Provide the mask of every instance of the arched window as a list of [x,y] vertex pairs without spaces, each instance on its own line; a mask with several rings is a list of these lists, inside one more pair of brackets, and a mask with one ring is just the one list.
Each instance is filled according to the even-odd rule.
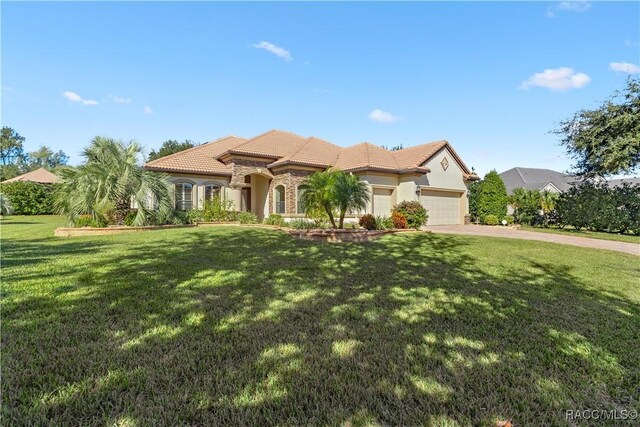
[[193,184],[186,182],[176,182],[175,185],[175,201],[177,210],[191,210],[193,206]]
[[217,184],[206,184],[204,190],[205,188],[205,197],[204,201],[207,202],[215,200],[213,199],[220,196],[221,186]]
[[274,199],[275,205],[275,213],[277,214],[281,214],[285,213],[285,190],[284,186],[280,185],[275,188],[275,195]]
[[302,196],[307,188],[307,185],[302,184],[304,185],[299,185],[297,188],[297,195],[296,199],[297,203],[297,214],[301,214],[305,213],[301,201]]

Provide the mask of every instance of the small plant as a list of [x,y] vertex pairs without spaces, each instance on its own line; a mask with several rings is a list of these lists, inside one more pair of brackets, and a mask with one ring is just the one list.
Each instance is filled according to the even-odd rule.
[[362,216],[361,216],[359,220],[359,225],[364,228],[368,230],[375,230],[376,228],[376,218],[371,214],[366,214]]
[[393,227],[393,221],[390,217],[384,216],[377,216],[375,220],[376,230],[383,230],[392,229]]
[[102,221],[98,220],[91,215],[87,214],[83,214],[74,219],[74,227],[80,228],[85,227],[99,228],[107,225]]
[[265,218],[264,220],[264,224],[282,227],[286,226],[286,222],[282,216],[278,214],[272,214]]
[[289,222],[287,225],[293,229],[306,230],[317,228],[315,222],[304,219],[298,218],[299,219],[294,219]]
[[125,215],[124,220],[124,224],[127,226],[132,226],[134,225],[134,221],[137,214],[137,210],[131,210]]
[[422,204],[417,201],[404,201],[399,204],[395,205],[392,212],[398,212],[404,215],[406,219],[409,228],[419,229],[426,224],[428,217],[427,211]]
[[497,216],[492,214],[490,214],[486,216],[485,215],[484,222],[487,225],[498,225],[499,221]]
[[204,220],[209,221],[232,221],[236,220],[236,214],[233,210],[233,201],[220,197],[220,195],[216,195],[212,200],[206,201],[202,215]]
[[395,211],[396,212],[392,212],[391,219],[393,223],[393,228],[398,229],[404,229],[408,228],[408,223],[406,218],[401,212]]
[[239,212],[237,216],[237,220],[242,224],[257,224],[258,222],[257,215],[252,212]]
[[507,223],[507,225],[513,225],[514,223],[514,217],[512,215],[508,215],[504,217],[504,219]]
[[193,209],[195,210],[190,210],[186,212],[186,219],[188,224],[193,224],[204,221],[204,210],[199,210]]

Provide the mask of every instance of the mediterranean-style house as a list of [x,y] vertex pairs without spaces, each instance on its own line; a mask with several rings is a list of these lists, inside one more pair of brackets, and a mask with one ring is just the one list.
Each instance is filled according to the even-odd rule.
[[365,142],[347,147],[341,147],[316,137],[305,137],[286,131],[272,130],[249,139],[233,136],[228,136],[146,163],[146,169],[165,172],[174,184],[176,208],[184,210],[203,207],[205,202],[218,195],[232,201],[236,210],[253,212],[260,219],[272,214],[279,214],[288,219],[305,216],[299,202],[304,186],[304,181],[309,174],[329,168],[333,168],[356,174],[370,186],[371,198],[365,212],[389,217],[392,206],[404,200],[419,200],[428,210],[430,225],[463,223],[468,212],[467,192],[470,181],[478,179],[469,169],[447,141],[439,141],[393,151]]

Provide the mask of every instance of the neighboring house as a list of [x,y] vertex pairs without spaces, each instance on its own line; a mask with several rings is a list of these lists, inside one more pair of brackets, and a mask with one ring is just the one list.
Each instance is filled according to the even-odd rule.
[[511,195],[516,188],[524,188],[530,190],[537,190],[542,191],[547,190],[556,193],[562,192],[570,188],[572,183],[575,179],[575,177],[548,169],[529,168],[515,167],[499,174],[503,181],[506,187],[508,195]]
[[388,150],[367,142],[347,147],[341,147],[315,137],[306,138],[290,132],[273,130],[250,139],[229,136],[149,162],[145,165],[147,169],[166,172],[174,184],[176,207],[183,210],[203,207],[205,202],[218,195],[232,200],[235,209],[253,212],[261,219],[273,213],[289,219],[305,216],[299,201],[304,189],[303,182],[309,174],[331,167],[356,174],[370,186],[371,198],[365,212],[389,217],[392,206],[404,200],[418,200],[429,210],[429,224],[462,224],[468,211],[467,189],[470,181],[478,179],[467,167],[447,141],[440,141],[394,151]]
[[52,184],[61,182],[61,179],[56,175],[43,168],[39,168],[39,169],[26,173],[4,181],[2,181],[2,184],[14,182],[23,181],[34,182],[44,184]]
[[630,178],[614,179],[606,181],[607,185],[610,187],[617,187],[625,183],[627,184],[634,185],[640,185],[640,177],[634,177]]

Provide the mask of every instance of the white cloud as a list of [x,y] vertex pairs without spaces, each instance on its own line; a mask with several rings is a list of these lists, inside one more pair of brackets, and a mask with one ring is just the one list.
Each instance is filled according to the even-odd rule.
[[609,64],[610,69],[614,71],[627,73],[628,74],[636,74],[640,73],[640,66],[631,63],[623,62],[613,62]]
[[540,73],[535,73],[526,80],[521,83],[520,88],[523,89],[528,89],[531,87],[543,87],[552,90],[564,90],[581,88],[588,84],[592,79],[585,73],[576,73],[573,69],[566,67],[559,67],[561,68],[547,69]]
[[384,111],[380,109],[375,109],[370,112],[368,116],[370,120],[381,123],[393,123],[398,121],[399,117],[393,115],[392,113]]
[[69,91],[65,91],[62,95],[66,98],[72,102],[79,103],[81,103],[88,106],[95,105],[99,104],[99,102],[94,100],[86,99],[81,98],[79,95],[73,92]]
[[547,16],[551,17],[555,17],[557,12],[567,12],[582,13],[586,11],[591,8],[591,2],[584,0],[579,0],[577,1],[561,1],[553,6],[549,6],[547,10]]
[[260,42],[252,45],[252,47],[265,50],[287,61],[292,61],[292,58],[289,52],[283,48],[269,42],[265,41]]
[[115,103],[124,104],[128,104],[132,102],[132,100],[131,98],[127,98],[110,95],[109,94],[109,98],[112,99]]
[[147,114],[151,114],[153,113],[153,109],[149,106],[145,106],[143,109],[143,112]]

